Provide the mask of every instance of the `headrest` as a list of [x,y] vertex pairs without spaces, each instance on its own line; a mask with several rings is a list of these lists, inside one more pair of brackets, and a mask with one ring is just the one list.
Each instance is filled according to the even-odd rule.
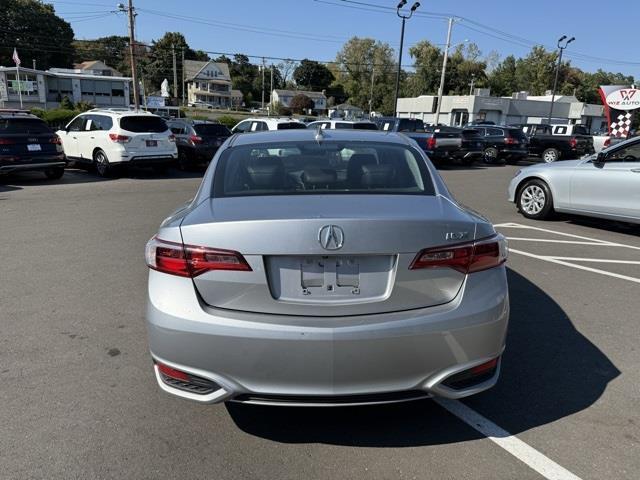
[[337,180],[337,174],[335,170],[315,168],[308,168],[304,170],[302,177],[303,184],[314,185],[326,185],[335,183]]
[[255,187],[260,187],[270,189],[277,189],[282,187],[284,183],[284,166],[282,160],[276,157],[261,157],[257,159],[253,159],[247,167],[247,172],[251,184]]
[[395,169],[392,165],[386,164],[370,164],[361,166],[361,173],[360,182],[362,186],[366,188],[385,187],[390,187],[395,176]]

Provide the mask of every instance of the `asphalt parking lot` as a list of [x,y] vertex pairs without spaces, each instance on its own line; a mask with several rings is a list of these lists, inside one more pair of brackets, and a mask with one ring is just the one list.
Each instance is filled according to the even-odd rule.
[[106,181],[82,171],[71,170],[59,181],[45,181],[40,173],[0,178],[0,250],[2,287],[0,291],[0,426],[0,478],[134,478],[297,479],[301,478],[470,479],[640,479],[640,326],[640,237],[638,230],[606,222],[565,217],[539,223],[524,219],[506,199],[506,185],[520,166],[448,168],[440,172],[458,200],[489,217],[510,240],[509,274],[512,315],[501,380],[494,389],[461,402],[440,403],[429,400],[379,407],[324,409],[295,409],[236,405],[201,406],[166,395],[156,386],[147,349],[144,321],[146,274],[142,248],[165,216],[195,193],[201,174],[172,172],[165,177],[141,170],[132,177]]

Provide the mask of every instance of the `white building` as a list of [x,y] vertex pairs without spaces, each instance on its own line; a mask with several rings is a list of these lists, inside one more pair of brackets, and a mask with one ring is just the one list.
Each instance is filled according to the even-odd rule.
[[292,90],[274,89],[271,96],[271,100],[272,104],[279,103],[286,108],[290,108],[291,101],[296,96],[302,94],[310,98],[314,103],[314,107],[313,109],[315,113],[325,113],[327,108],[327,100],[326,95],[322,92],[317,92],[298,90]]
[[0,67],[0,106],[7,108],[20,108],[20,91],[22,95],[22,104],[25,109],[34,108],[49,109],[59,107],[61,101],[65,96],[75,103],[82,101],[88,102],[98,107],[125,107],[129,105],[131,78],[78,73],[73,70],[55,69],[44,71],[25,68],[20,68],[18,76],[15,67]]
[[[438,123],[454,126],[459,126],[476,121],[489,121],[499,124],[547,123],[551,104],[551,95],[541,96],[531,96],[524,92],[515,93],[512,97],[491,97],[488,89],[476,89],[475,95],[443,96],[440,115]],[[553,111],[552,124],[580,124],[588,126],[591,132],[606,128],[606,120],[603,106],[579,102],[575,96],[556,96]],[[397,103],[398,117],[420,118],[426,123],[435,123],[435,115],[437,104],[437,96],[426,95],[412,98],[399,98]]]
[[232,90],[232,83],[228,65],[225,63],[221,63],[210,61],[201,61],[185,60],[185,78],[187,82],[187,95],[189,103],[201,102],[206,103],[215,107],[226,108],[237,107],[241,105],[242,101],[242,93],[237,90]]

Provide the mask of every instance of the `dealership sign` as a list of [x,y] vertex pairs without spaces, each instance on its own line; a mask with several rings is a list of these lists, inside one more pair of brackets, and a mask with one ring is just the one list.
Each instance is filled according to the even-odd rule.
[[640,108],[640,90],[633,88],[622,88],[609,93],[606,97],[606,104],[610,107],[619,110],[624,110],[626,111]]
[[636,110],[640,109],[640,90],[633,86],[608,85],[601,86],[599,90],[607,119],[609,135],[618,138],[626,138],[631,134],[634,114]]

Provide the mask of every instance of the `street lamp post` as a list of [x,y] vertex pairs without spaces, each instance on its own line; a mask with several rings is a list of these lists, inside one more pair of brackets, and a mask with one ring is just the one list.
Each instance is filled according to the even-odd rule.
[[402,55],[404,36],[405,25],[405,21],[410,18],[416,10],[420,5],[420,2],[415,2],[412,6],[408,15],[401,14],[401,10],[406,4],[408,0],[401,0],[397,6],[397,14],[402,20],[401,34],[397,74],[395,90],[394,113],[394,117],[397,116],[397,104],[399,93],[399,88],[401,71]]
[[[556,68],[554,84],[553,86],[551,104],[548,119],[548,124],[551,124],[556,91],[563,54],[564,49],[566,49],[570,43],[574,41],[576,37],[572,37],[567,40],[567,36],[563,35],[559,40],[558,38],[557,46],[559,50],[558,62]],[[562,43],[565,42],[563,47]]]

